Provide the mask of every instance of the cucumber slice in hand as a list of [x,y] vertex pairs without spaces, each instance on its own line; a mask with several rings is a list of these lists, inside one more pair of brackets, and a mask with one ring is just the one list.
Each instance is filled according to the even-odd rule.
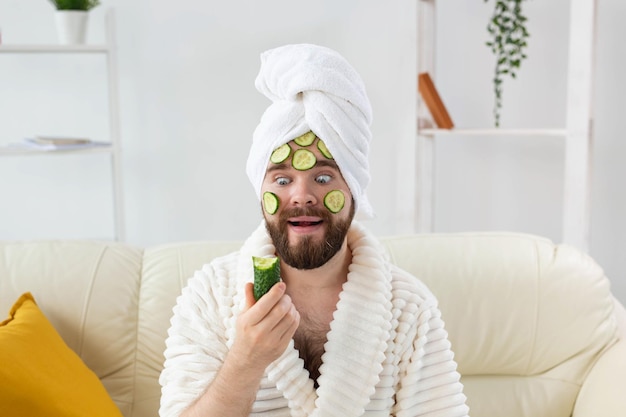
[[254,281],[253,290],[255,300],[261,299],[259,298],[269,291],[271,287],[280,281],[280,265],[279,258],[277,257],[266,258],[253,256]]
[[279,199],[274,193],[267,191],[263,193],[263,205],[266,212],[271,215],[275,214],[277,212],[279,205]]
[[287,143],[280,146],[273,151],[270,157],[270,161],[275,164],[277,164],[281,163],[287,159],[291,153],[291,147]]
[[324,204],[326,208],[330,211],[335,214],[342,210],[345,204],[345,197],[342,191],[338,190],[333,190],[328,192],[324,198]]
[[292,166],[296,169],[302,171],[310,169],[314,167],[317,161],[316,157],[314,153],[308,150],[304,149],[299,149],[294,152],[292,159]]
[[294,142],[299,145],[304,147],[309,146],[313,143],[316,137],[316,135],[311,131],[308,132],[294,139]]
[[333,157],[332,155],[325,144],[320,138],[317,143],[317,147],[322,154],[322,155],[328,159],[333,159]]

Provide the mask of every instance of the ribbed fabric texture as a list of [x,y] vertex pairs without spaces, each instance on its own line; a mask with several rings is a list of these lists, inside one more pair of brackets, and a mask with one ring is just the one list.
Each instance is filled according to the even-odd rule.
[[[309,416],[313,417],[392,416],[463,417],[468,416],[468,408],[445,329],[435,298],[419,280],[389,263],[379,242],[355,222],[348,235],[348,243],[353,253],[353,261],[332,322],[320,371],[319,388],[315,388],[292,342],[280,358],[268,366],[252,410],[253,416]],[[235,336],[235,320],[244,303],[243,285],[253,277],[251,257],[273,254],[275,250],[262,224],[246,242],[239,252],[215,260],[196,273],[177,300],[166,345],[165,366],[160,378],[162,389],[160,417],[176,417],[202,393],[215,376]]]

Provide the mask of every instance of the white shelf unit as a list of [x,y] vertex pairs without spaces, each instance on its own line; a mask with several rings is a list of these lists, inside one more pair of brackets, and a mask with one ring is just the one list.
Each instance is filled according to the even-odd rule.
[[105,18],[106,43],[98,45],[0,45],[0,54],[97,54],[104,55],[106,59],[106,68],[108,88],[108,94],[110,145],[83,149],[57,150],[43,150],[5,147],[0,149],[0,157],[4,157],[32,155],[85,154],[102,153],[110,154],[111,164],[111,177],[113,193],[112,200],[113,204],[114,226],[115,239],[119,241],[125,241],[125,226],[122,184],[119,105],[116,42],[114,29],[116,24],[113,9],[108,9]]
[[[429,233],[434,231],[434,216],[433,211],[435,200],[434,182],[436,141],[452,135],[463,136],[520,136],[540,138],[548,136],[561,137],[565,142],[565,158],[562,227],[562,241],[585,251],[589,250],[590,218],[591,157],[593,137],[592,107],[596,4],[596,0],[570,0],[570,15],[566,126],[561,129],[489,129],[440,129],[424,128],[418,123],[414,160],[416,164],[414,180],[406,185],[408,198],[400,202],[414,208],[412,216],[405,216],[400,220],[412,225],[416,232]],[[418,11],[418,73],[427,71],[434,77],[436,13],[436,0],[419,0]],[[420,98],[418,102],[418,121],[429,118],[428,111]]]

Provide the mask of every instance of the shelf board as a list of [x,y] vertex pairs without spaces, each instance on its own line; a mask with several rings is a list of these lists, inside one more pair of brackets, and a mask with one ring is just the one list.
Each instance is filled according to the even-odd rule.
[[107,53],[109,49],[108,45],[88,45],[84,44],[80,45],[60,45],[30,44],[4,44],[0,46],[0,53]]
[[106,146],[101,146],[80,148],[48,150],[18,147],[7,147],[9,146],[0,147],[0,157],[5,156],[12,156],[45,155],[68,154],[102,153],[113,153],[113,144]]
[[528,128],[510,129],[497,128],[479,129],[430,129],[418,129],[418,135],[425,136],[507,136],[555,136],[564,137],[568,134],[566,129],[547,128],[533,129]]

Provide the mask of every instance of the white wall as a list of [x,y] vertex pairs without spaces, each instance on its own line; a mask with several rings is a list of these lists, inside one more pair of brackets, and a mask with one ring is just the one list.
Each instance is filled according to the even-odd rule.
[[[383,202],[393,200],[395,173],[386,169],[396,152],[393,138],[414,136],[415,90],[415,5],[410,2],[383,3],[373,0],[303,2],[283,1],[259,2],[254,0],[229,2],[180,1],[173,10],[170,2],[138,0],[132,2],[105,1],[106,6],[115,6],[117,16],[121,94],[123,156],[128,242],[145,245],[177,240],[243,238],[260,222],[260,209],[243,169],[253,131],[269,101],[255,90],[253,82],[260,65],[259,55],[264,50],[287,43],[314,42],[337,49],[359,70],[369,88],[369,95],[377,110],[373,126],[371,197],[377,204],[378,218],[371,224],[374,229],[384,233],[393,219],[393,207]],[[111,235],[111,212],[104,202],[89,198],[86,211],[93,227],[67,225],[82,216],[77,203],[66,190],[60,191],[45,213],[56,212],[43,220],[41,210],[31,210],[44,204],[19,184],[19,206],[4,207],[4,218],[20,218],[19,222],[2,225],[4,237],[11,238],[58,236],[65,231],[70,237]],[[5,42],[44,42],[55,39],[51,6],[42,0],[13,0],[0,3],[0,13]],[[55,118],[36,123],[25,104],[0,135],[5,142],[44,131],[59,134],[65,132]],[[54,74],[67,72],[66,57],[19,58],[0,56],[0,65],[12,67],[2,78],[14,77],[34,66],[53,65]],[[83,126],[67,130],[67,134],[90,134],[101,139],[107,126],[87,129],[98,115],[82,112]],[[71,182],[82,183],[83,188],[101,190],[107,178],[85,177],[90,165],[83,165]],[[90,40],[102,40],[103,6],[92,11]],[[67,96],[78,103],[97,100],[78,89]],[[16,100],[5,96],[1,114],[8,115]],[[16,162],[10,161],[7,171],[24,170],[25,157]],[[20,99],[22,88],[4,86],[3,90]],[[41,79],[43,70],[30,77],[17,76],[27,86],[30,78]],[[102,79],[91,75],[92,67],[83,75],[93,84]],[[49,174],[41,170],[32,181],[36,183]],[[71,215],[62,224],[56,220],[69,211]],[[4,183],[7,195],[18,186]],[[51,89],[62,82],[53,79]],[[31,15],[38,16],[30,27]],[[46,223],[59,223],[59,227],[51,227]],[[59,182],[69,182],[66,175]],[[106,113],[106,107],[96,110]]]
[[[370,225],[377,234],[410,233],[396,223],[398,145],[415,136],[416,1],[343,0],[299,1],[282,0],[213,2],[186,0],[175,3],[158,0],[107,0],[91,13],[90,42],[102,42],[105,7],[115,7],[117,20],[127,241],[142,246],[181,240],[244,238],[261,218],[258,205],[243,170],[251,135],[268,101],[253,88],[261,51],[286,43],[315,42],[340,50],[365,79],[374,110],[370,197],[379,215]],[[559,242],[561,234],[563,147],[559,138],[479,138],[454,137],[437,140],[436,231],[510,230],[541,234]],[[107,161],[104,156],[54,157],[0,158],[0,220],[0,239],[113,236]],[[40,133],[84,135],[103,140],[107,138],[104,68],[98,57],[32,57],[0,55],[0,144]],[[622,0],[603,0],[599,5],[592,239],[591,254],[604,266],[620,299],[626,302],[626,221],[621,215],[626,207],[624,158],[626,147],[619,130],[621,102],[626,86],[618,71],[626,62],[620,42],[626,34],[620,19],[626,16]],[[458,127],[491,127],[493,57],[484,45],[492,1],[438,1],[436,83]],[[568,0],[525,2],[531,33],[529,55],[516,81],[506,83],[502,127],[561,127],[565,124],[568,12]],[[56,40],[51,6],[46,0],[1,0],[0,23],[4,43],[43,43]]]
[[[437,139],[436,231],[485,230],[513,230],[540,234],[560,242],[564,159],[563,139],[553,137],[498,137],[492,138],[448,137]],[[597,39],[595,84],[591,238],[590,254],[603,266],[612,283],[614,292],[622,302],[626,301],[626,218],[626,187],[622,184],[626,178],[626,144],[622,135],[623,105],[620,100],[626,92],[626,84],[620,70],[626,63],[626,49],[620,43],[626,36],[626,27],[619,22],[626,16],[626,3],[621,0],[603,0],[597,2]],[[529,57],[523,64],[516,80],[506,79],[504,87],[504,105],[501,121],[501,127],[531,127],[564,128],[566,118],[567,59],[569,22],[569,0],[523,2],[529,21]],[[494,61],[489,50],[484,44],[488,39],[486,27],[494,2],[439,1],[436,68],[437,84],[457,127],[484,127],[493,125],[492,108],[493,96],[491,83]]]

